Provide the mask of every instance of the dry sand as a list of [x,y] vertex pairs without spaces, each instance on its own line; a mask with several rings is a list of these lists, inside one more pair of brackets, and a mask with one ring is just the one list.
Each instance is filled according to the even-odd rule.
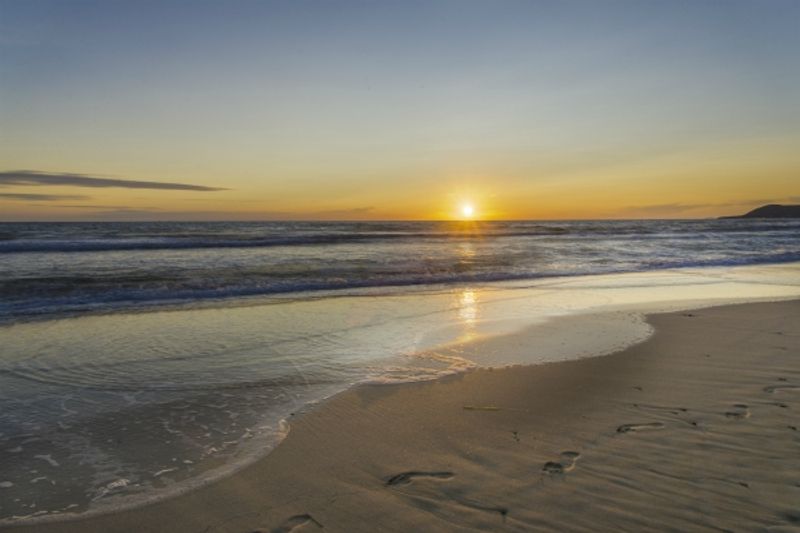
[[[536,366],[476,371],[424,384],[358,386],[293,421],[290,435],[272,454],[235,475],[185,495],[140,508],[92,518],[20,528],[19,532],[174,532],[333,531],[649,531],[800,531],[800,301],[736,305],[649,317],[657,332],[646,342],[609,356]],[[481,342],[480,349],[538,349],[524,332]]]

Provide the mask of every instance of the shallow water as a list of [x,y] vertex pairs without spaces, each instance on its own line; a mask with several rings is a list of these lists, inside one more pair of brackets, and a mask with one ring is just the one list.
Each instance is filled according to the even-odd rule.
[[[220,475],[267,452],[286,432],[282,420],[311,404],[361,381],[386,382],[427,379],[470,368],[565,359],[609,352],[646,338],[650,331],[639,313],[729,302],[800,297],[800,262],[780,265],[673,270],[465,285],[429,289],[382,291],[367,289],[349,296],[285,300],[234,300],[218,307],[97,315],[19,323],[0,328],[0,518],[25,517],[100,509],[167,494]],[[524,353],[473,353],[468,341],[538,324],[542,326],[541,342]],[[601,319],[582,320],[586,314],[605,313]]]

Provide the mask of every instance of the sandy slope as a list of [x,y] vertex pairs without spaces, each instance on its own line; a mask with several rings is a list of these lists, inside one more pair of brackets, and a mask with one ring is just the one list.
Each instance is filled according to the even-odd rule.
[[[644,343],[609,356],[537,366],[478,371],[423,384],[364,386],[347,392],[293,421],[291,434],[272,454],[236,475],[186,495],[141,508],[93,518],[19,529],[53,532],[180,531],[230,532],[275,531],[454,531],[467,530],[512,531],[546,530],[559,531],[703,531],[800,530],[800,301],[729,306],[649,317],[657,332]],[[478,350],[537,349],[533,336],[525,332],[482,342]]]

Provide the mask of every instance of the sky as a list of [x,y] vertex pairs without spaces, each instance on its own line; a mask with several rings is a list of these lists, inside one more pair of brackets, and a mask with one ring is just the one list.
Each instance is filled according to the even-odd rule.
[[0,220],[240,220],[305,219],[324,220],[453,219],[468,202],[481,219],[693,218],[742,213],[763,203],[800,203],[800,1],[785,0],[414,1],[80,1],[0,0]]

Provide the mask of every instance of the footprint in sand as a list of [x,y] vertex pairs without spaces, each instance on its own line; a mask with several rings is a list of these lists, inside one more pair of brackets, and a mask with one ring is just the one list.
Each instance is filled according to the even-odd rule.
[[688,408],[681,407],[665,406],[645,404],[635,403],[632,405],[638,409],[659,412],[666,412],[675,415],[679,415],[683,413],[688,413]]
[[800,390],[800,386],[794,385],[776,385],[774,386],[770,386],[763,388],[764,392],[770,393],[783,392],[789,392],[796,391]]
[[[430,472],[422,471],[408,471],[393,476],[386,480],[385,485],[389,486],[409,484],[415,478],[421,477],[448,480],[456,475],[448,471],[434,471]],[[501,515],[504,522],[509,511],[506,507],[490,505],[464,498],[452,498],[454,502],[466,507],[477,510],[488,512],[497,513]]]
[[386,486],[391,486],[411,483],[410,482],[414,479],[412,478],[423,477],[433,478],[446,480],[454,477],[454,473],[447,471],[436,471],[432,472],[420,471],[408,471],[393,476],[385,481]]
[[550,474],[561,474],[570,471],[574,468],[577,461],[580,456],[580,452],[570,451],[565,451],[560,454],[560,461],[556,462],[554,461],[547,461],[543,467],[543,472]]
[[745,404],[734,404],[733,406],[734,410],[725,412],[725,417],[732,419],[745,419],[750,417],[750,412],[748,406]]
[[[269,530],[269,533],[290,533],[308,524],[312,524],[321,530],[324,526],[309,514],[294,515],[288,519],[279,527]],[[263,529],[253,530],[253,533],[267,533],[267,530]]]
[[627,433],[662,429],[666,426],[660,422],[653,422],[651,423],[646,423],[624,424],[617,428],[617,433]]
[[464,499],[457,499],[456,502],[464,506],[469,508],[492,513],[497,513],[501,515],[504,522],[509,512],[508,508],[500,506],[488,505],[482,503]]

